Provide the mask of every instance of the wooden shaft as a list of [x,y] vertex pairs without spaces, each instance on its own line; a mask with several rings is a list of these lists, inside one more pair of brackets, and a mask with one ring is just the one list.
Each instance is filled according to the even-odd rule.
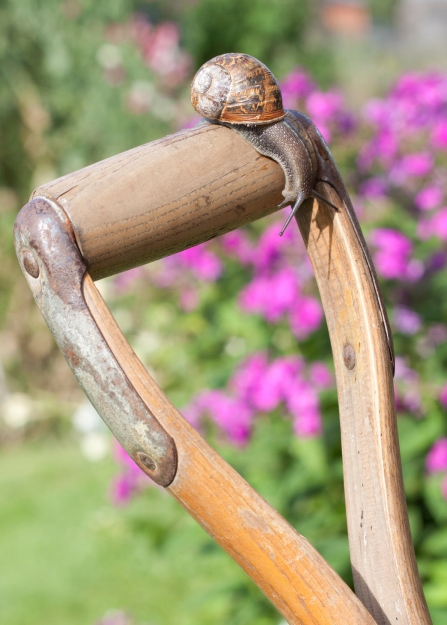
[[177,133],[155,142],[138,147],[65,176],[36,189],[31,197],[43,196],[61,205],[72,222],[77,243],[92,276],[95,280],[166,256],[208,240],[273,212],[283,200],[284,176],[280,167],[272,160],[262,156],[232,130],[217,125],[201,125],[194,129]]
[[316,190],[341,209],[339,214],[322,202],[307,200],[298,213],[297,220],[313,265],[328,324],[336,372],[341,425],[344,477],[350,551],[356,593],[374,617],[378,625],[427,625],[431,622],[418,573],[409,524],[401,468],[390,354],[371,276],[360,242],[361,232],[344,186],[339,187],[343,201],[330,185],[321,182]]
[[109,346],[134,388],[163,427],[175,441],[178,455],[178,470],[173,482],[167,489],[200,524],[231,556],[250,576],[291,625],[374,625],[375,622],[361,602],[305,538],[297,532],[217,454],[174,408],[149,375],[128,344],[121,333],[91,278],[87,275],[84,282],[83,292],[88,307]]
[[[319,183],[317,190],[340,209],[338,213],[323,203],[308,200],[298,212],[298,220],[314,269],[325,309],[335,362],[340,409],[349,538],[356,592],[379,624],[429,625],[430,621],[417,571],[405,504],[395,415],[390,354],[377,295],[359,227],[347,195],[328,152],[312,128],[308,130],[322,160],[330,184]],[[34,193],[58,201],[71,219],[76,237],[93,279],[178,251],[270,213],[280,201],[284,181],[282,171],[276,163],[259,155],[234,132],[223,127],[203,126],[136,149],[41,187]],[[85,299],[103,334],[140,395],[179,448],[179,471],[169,490],[254,579],[290,623],[372,622],[343,588],[326,563],[223,462],[182,419],[147,374],[121,336],[89,277],[85,283]]]

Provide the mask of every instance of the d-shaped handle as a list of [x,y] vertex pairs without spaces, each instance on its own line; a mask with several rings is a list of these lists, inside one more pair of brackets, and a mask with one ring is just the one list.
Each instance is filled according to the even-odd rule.
[[[319,193],[340,208],[338,212],[313,200],[305,202],[297,217],[316,275],[331,336],[339,396],[349,537],[356,592],[362,604],[320,555],[205,443],[173,407],[142,366],[120,332],[86,269],[96,276],[111,274],[120,266],[130,266],[178,250],[271,212],[271,204],[284,184],[279,166],[253,152],[238,136],[224,128],[200,129],[145,147],[153,155],[169,147],[177,184],[172,192],[183,200],[174,207],[158,197],[158,218],[151,224],[150,209],[135,217],[135,204],[128,210],[129,192],[122,193],[123,181],[132,179],[132,189],[142,203],[146,178],[143,174],[144,147],[132,170],[131,159],[124,154],[50,184],[37,192],[46,198],[36,198],[22,210],[16,225],[17,252],[23,271],[46,320],[64,354],[90,398],[122,444],[146,472],[167,489],[215,539],[241,565],[291,624],[384,623],[429,624],[430,620],[417,571],[405,503],[397,435],[392,380],[392,351],[388,325],[369,254],[347,195],[330,154],[312,124],[297,115],[320,155]],[[191,175],[188,162],[174,156],[185,153],[206,131],[213,139],[205,152],[190,151],[192,160],[203,163],[194,183],[204,201],[188,204],[186,192]],[[262,192],[249,186],[253,179],[262,180],[266,173],[270,178],[268,202],[262,201]],[[230,140],[246,163],[224,160],[223,144]],[[88,226],[88,197],[96,188],[98,195],[91,195],[93,205],[101,198],[99,216],[93,211],[94,228]],[[149,232],[137,234],[144,213]],[[119,220],[121,230],[107,226]]]

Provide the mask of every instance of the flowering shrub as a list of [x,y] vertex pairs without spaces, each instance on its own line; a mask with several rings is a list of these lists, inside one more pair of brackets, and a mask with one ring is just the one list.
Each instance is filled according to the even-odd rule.
[[[436,350],[447,338],[447,329],[443,317],[443,281],[446,262],[447,217],[445,172],[447,149],[447,75],[409,73],[400,78],[386,97],[368,102],[359,115],[349,111],[339,90],[321,91],[304,71],[296,68],[282,82],[285,105],[305,112],[312,118],[333,150],[337,162],[346,175],[357,212],[361,219],[385,293],[394,334],[397,354],[395,383],[397,412],[407,419],[430,419],[429,409],[440,392],[439,409],[446,404],[445,375],[438,366],[435,378],[426,374],[436,360]],[[215,376],[222,381],[210,390],[199,390],[184,407],[183,414],[194,426],[203,431],[208,418],[227,441],[238,447],[248,445],[257,421],[270,412],[291,418],[293,435],[303,439],[322,435],[325,426],[319,399],[321,390],[334,389],[328,349],[319,350],[314,348],[326,331],[322,324],[323,314],[314,283],[312,269],[297,229],[290,226],[283,238],[277,236],[284,216],[269,219],[264,229],[257,224],[168,258],[150,270],[151,280],[160,288],[176,293],[179,309],[191,314],[200,310],[213,284],[218,284],[249,325],[254,316],[270,336],[287,331],[299,341],[277,346],[267,339],[252,352],[241,349],[239,363],[229,374]],[[446,440],[442,438],[435,443],[427,457],[427,472],[447,471],[442,455]],[[228,289],[236,268],[240,271],[240,279]],[[223,300],[215,295],[211,305],[220,307]],[[127,279],[125,274],[115,279],[118,285]],[[243,332],[235,344],[244,343]],[[434,428],[440,435],[444,430],[439,425]],[[447,498],[447,487],[443,481],[443,493]]]

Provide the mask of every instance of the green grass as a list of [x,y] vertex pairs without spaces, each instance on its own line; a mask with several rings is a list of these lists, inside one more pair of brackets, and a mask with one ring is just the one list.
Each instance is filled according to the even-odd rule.
[[[1,451],[0,459],[0,621],[9,625],[92,625],[109,609],[121,609],[133,614],[136,619],[152,625],[188,625],[227,622],[231,590],[242,576],[237,566],[211,542],[207,536],[169,496],[153,488],[125,509],[116,509],[110,503],[107,495],[108,483],[117,469],[110,459],[93,464],[83,458],[75,445],[66,442],[49,441]],[[241,612],[234,623],[246,621]],[[255,619],[256,624],[273,620]]]
[[[239,568],[180,507],[170,496],[156,488],[150,488],[124,508],[115,508],[108,499],[109,482],[118,469],[110,458],[92,464],[81,455],[77,445],[67,440],[48,440],[3,449],[0,458],[0,624],[14,625],[93,625],[109,610],[122,610],[134,616],[137,624],[152,625],[277,625],[281,618]],[[442,551],[437,571],[431,561],[424,561],[431,578],[426,587],[434,625],[445,624],[445,564]],[[336,565],[341,555],[332,551],[339,546],[333,535],[329,547],[316,539],[317,547]],[[306,534],[311,535],[310,527],[319,522],[314,510]]]

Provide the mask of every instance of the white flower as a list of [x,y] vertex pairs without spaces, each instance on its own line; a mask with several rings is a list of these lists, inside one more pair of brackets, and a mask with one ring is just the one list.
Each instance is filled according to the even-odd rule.
[[72,419],[74,428],[82,434],[88,434],[94,432],[102,431],[106,428],[100,416],[90,402],[87,400],[81,404],[75,412]]
[[1,407],[0,412],[6,425],[12,428],[19,428],[25,426],[31,419],[35,410],[34,402],[32,400],[29,396],[21,393],[15,393],[8,395]]
[[104,458],[108,453],[109,448],[107,436],[103,433],[96,432],[92,432],[83,436],[81,443],[81,450],[84,456],[89,460],[93,462],[96,462]]

